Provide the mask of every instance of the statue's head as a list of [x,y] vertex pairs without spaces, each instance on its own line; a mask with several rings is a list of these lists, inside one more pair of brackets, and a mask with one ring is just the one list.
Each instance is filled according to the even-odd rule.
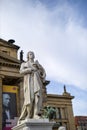
[[30,51],[27,53],[27,59],[29,60],[30,59],[34,59],[35,57],[34,52]]

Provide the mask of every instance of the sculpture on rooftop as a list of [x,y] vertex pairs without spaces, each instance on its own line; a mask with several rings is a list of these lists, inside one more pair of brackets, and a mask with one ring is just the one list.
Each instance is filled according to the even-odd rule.
[[24,53],[22,49],[20,52],[20,58],[21,64],[23,61],[23,53]]

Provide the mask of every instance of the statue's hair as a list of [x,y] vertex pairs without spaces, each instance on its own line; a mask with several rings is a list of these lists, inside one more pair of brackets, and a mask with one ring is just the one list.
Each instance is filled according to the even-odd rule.
[[33,51],[29,51],[27,54],[27,59],[29,59],[29,53],[32,53],[34,58],[35,58],[35,56]]

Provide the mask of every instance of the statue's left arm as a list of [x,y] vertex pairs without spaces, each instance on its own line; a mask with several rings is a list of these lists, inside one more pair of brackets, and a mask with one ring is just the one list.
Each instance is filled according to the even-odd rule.
[[37,66],[40,73],[40,77],[44,80],[42,81],[45,81],[46,75],[45,69],[42,67],[42,64],[41,66],[37,60],[35,62]]

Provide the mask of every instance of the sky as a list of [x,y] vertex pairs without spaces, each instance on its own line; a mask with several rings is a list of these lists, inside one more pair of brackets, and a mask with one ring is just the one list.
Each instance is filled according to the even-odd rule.
[[24,60],[26,60],[26,55],[29,50],[34,51],[35,55],[35,57],[45,69],[46,70],[47,80],[50,80],[50,84],[47,87],[47,91],[48,93],[57,94],[62,94],[63,92],[63,86],[66,85],[66,87],[67,91],[72,94],[71,95],[76,97],[72,100],[73,106],[73,111],[75,116],[78,115],[87,115],[87,80],[87,28],[87,14],[86,16],[87,8],[87,1],[85,0],[1,0],[0,3],[0,38],[1,38],[8,41],[10,39],[14,39],[16,45],[20,46],[20,48],[18,54],[22,49],[24,52]]

